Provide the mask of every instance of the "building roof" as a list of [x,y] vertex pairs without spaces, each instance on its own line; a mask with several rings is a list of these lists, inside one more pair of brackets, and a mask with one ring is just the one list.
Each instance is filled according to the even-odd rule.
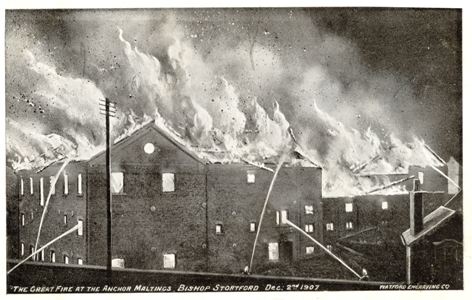
[[418,234],[414,235],[411,232],[409,228],[401,234],[402,241],[405,246],[410,246],[415,243],[419,241],[427,235],[435,231],[444,223],[452,217],[455,213],[455,211],[449,208],[441,206],[423,218],[423,228]]

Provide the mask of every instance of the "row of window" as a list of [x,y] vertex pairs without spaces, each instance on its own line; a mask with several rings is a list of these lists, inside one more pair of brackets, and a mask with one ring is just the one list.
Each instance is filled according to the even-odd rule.
[[[353,203],[345,203],[345,212],[353,212]],[[382,200],[381,205],[382,210],[387,210],[388,208],[388,203],[387,201],[383,201]]]
[[[44,179],[42,176],[39,180],[40,206],[44,206]],[[68,196],[69,192],[69,184],[68,175],[64,173],[63,176],[63,194]],[[83,194],[82,183],[82,174],[77,174],[77,194],[81,195]],[[55,194],[55,180],[56,182],[55,176],[50,176],[49,179],[50,194],[53,195]],[[32,177],[29,177],[29,186],[30,194],[33,195],[34,193],[34,181]],[[23,196],[25,191],[24,186],[24,179],[20,177],[20,195]]]
[[[176,255],[173,253],[167,253],[163,254],[163,268],[168,269],[175,269],[176,265]],[[124,258],[113,258],[112,261],[112,267],[119,268],[125,268],[125,262]]]
[[[113,194],[123,194],[124,192],[124,173],[122,172],[112,172],[111,177],[111,190]],[[161,174],[162,188],[162,192],[174,192],[175,190],[175,173],[163,173]]]
[[[78,224],[79,226],[77,232],[78,236],[82,236],[83,234],[83,220],[79,219],[78,220]],[[24,227],[26,223],[25,220],[25,215],[26,214],[22,213],[20,215],[20,222],[22,227]],[[63,219],[63,224],[66,225],[68,224],[68,215],[66,214],[64,214]],[[31,219],[33,219],[33,211],[31,214]]]
[[[45,258],[45,250],[43,249],[31,258],[34,261],[42,261],[42,262],[46,261]],[[56,254],[54,250],[50,250],[49,253],[49,262],[55,263],[56,261]],[[22,257],[25,256],[25,244],[22,242],[20,245],[20,253]],[[63,257],[63,261],[65,264],[69,264],[70,260],[68,255],[64,254]],[[29,255],[33,254],[34,252],[34,246],[30,244],[29,251]],[[77,258],[77,262],[78,266],[83,264],[83,259],[81,258]]]
[[[345,227],[347,230],[351,230],[355,227],[353,227],[353,222],[351,221],[349,221],[345,223]],[[330,222],[332,223],[327,223],[326,226],[326,231],[334,231],[334,223]]]
[[[271,261],[278,261],[279,259],[279,244],[276,242],[270,242],[272,243],[268,243],[268,259]],[[306,246],[305,249],[305,254],[309,255],[314,253],[315,246]],[[328,244],[326,247],[329,251],[332,251],[332,246]]]

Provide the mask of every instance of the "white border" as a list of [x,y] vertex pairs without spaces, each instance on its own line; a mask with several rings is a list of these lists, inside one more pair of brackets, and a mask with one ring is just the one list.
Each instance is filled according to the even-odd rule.
[[[391,1],[378,0],[350,1],[343,0],[321,1],[294,0],[290,1],[269,1],[265,0],[253,1],[243,0],[225,1],[207,0],[203,1],[165,0],[156,1],[146,0],[116,0],[112,1],[82,0],[43,0],[39,1],[29,0],[8,0],[2,3],[2,9],[0,13],[0,32],[1,56],[0,67],[3,72],[1,77],[0,92],[3,101],[0,107],[0,163],[1,167],[0,180],[0,211],[6,212],[5,185],[5,85],[4,79],[5,73],[5,9],[28,9],[77,8],[81,9],[90,8],[142,8],[161,7],[165,8],[176,7],[317,7],[343,7],[347,6],[362,7],[416,7],[439,8],[463,8],[463,34],[463,142],[464,146],[463,151],[464,186],[466,187],[464,193],[464,250],[464,291],[426,291],[410,292],[404,291],[360,292],[351,291],[347,292],[275,292],[253,293],[211,293],[131,294],[136,297],[176,299],[200,299],[204,298],[219,299],[223,297],[229,300],[245,298],[284,299],[289,297],[300,299],[354,299],[358,298],[367,299],[377,299],[381,297],[398,297],[412,299],[440,299],[446,296],[456,296],[465,298],[472,286],[472,278],[469,270],[471,266],[472,256],[471,245],[472,233],[465,230],[472,228],[469,214],[471,207],[467,200],[469,195],[468,188],[472,178],[469,172],[472,168],[468,153],[472,153],[471,144],[472,120],[467,117],[471,117],[472,105],[469,99],[472,84],[470,73],[472,64],[470,56],[472,52],[472,33],[471,28],[472,20],[472,5],[466,2],[452,0],[446,1],[431,0],[427,1],[407,1],[403,0]],[[69,295],[45,295],[33,295],[38,298],[48,299],[55,298],[103,297],[110,297],[124,299],[130,295],[121,294]],[[5,255],[5,238],[1,238],[0,247],[1,266],[2,270],[6,270]],[[6,294],[6,271],[1,274],[0,293]],[[0,237],[5,237],[5,213],[1,213]],[[8,295],[17,298],[30,297],[30,295]]]

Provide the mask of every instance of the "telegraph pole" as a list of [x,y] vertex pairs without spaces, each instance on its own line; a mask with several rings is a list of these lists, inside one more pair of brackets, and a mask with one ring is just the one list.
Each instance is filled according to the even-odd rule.
[[116,111],[116,103],[112,102],[106,97],[105,100],[101,99],[99,104],[100,110],[100,114],[105,115],[106,133],[106,179],[107,183],[106,187],[107,191],[107,200],[106,204],[107,220],[107,278],[109,284],[113,283],[112,282],[112,204],[111,181],[111,152],[110,129],[110,117],[115,117]]

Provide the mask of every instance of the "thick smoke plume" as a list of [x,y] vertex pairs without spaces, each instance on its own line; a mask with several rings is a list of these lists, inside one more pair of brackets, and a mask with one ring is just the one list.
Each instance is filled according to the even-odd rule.
[[[310,161],[323,167],[323,196],[349,196],[363,194],[390,181],[387,176],[371,179],[359,175],[371,173],[379,174],[406,173],[411,165],[442,165],[424,146],[424,142],[406,129],[412,125],[398,122],[401,118],[392,113],[392,105],[404,105],[406,110],[415,103],[413,93],[400,76],[372,72],[364,66],[355,46],[349,41],[321,31],[302,10],[267,10],[263,16],[254,10],[107,11],[92,11],[52,14],[41,16],[23,28],[15,27],[15,22],[22,22],[23,14],[7,20],[7,72],[15,73],[7,79],[7,98],[11,105],[7,110],[7,159],[14,169],[39,167],[60,158],[87,158],[103,149],[104,141],[103,117],[99,115],[98,100],[107,97],[117,102],[119,119],[113,122],[114,137],[121,140],[144,124],[153,120],[200,155],[212,161],[228,162],[241,160],[261,164],[298,149]],[[389,193],[405,192],[401,186],[382,192]],[[60,26],[62,34],[52,35]],[[400,92],[402,101],[395,100]]]

